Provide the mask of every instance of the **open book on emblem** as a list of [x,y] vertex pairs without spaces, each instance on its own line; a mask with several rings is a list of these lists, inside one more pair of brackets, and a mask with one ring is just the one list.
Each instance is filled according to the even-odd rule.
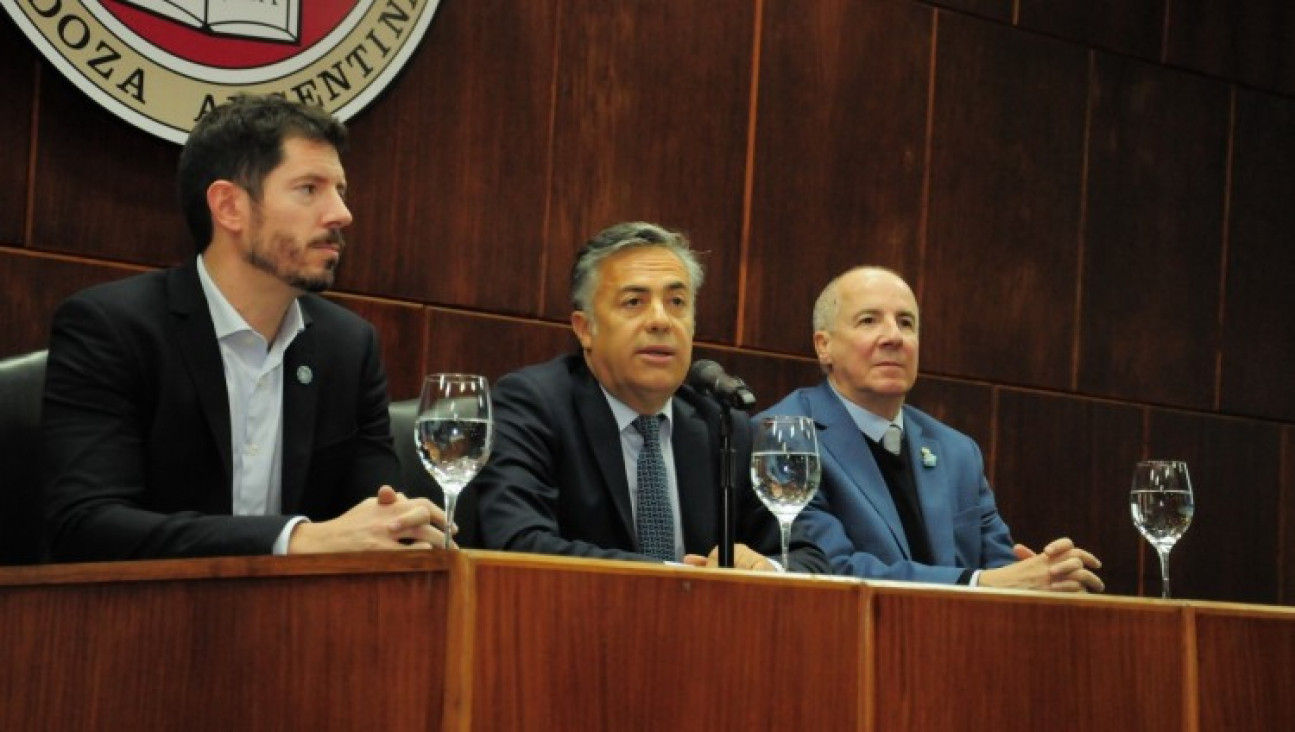
[[215,35],[296,43],[300,40],[300,8],[301,0],[120,0],[118,1]]

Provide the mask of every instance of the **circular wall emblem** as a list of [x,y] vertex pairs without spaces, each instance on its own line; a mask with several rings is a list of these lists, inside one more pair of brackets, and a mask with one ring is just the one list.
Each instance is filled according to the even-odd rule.
[[367,106],[399,72],[419,44],[439,4],[439,0],[0,0],[3,6],[44,57],[87,95],[127,122],[170,141],[182,144],[195,122],[209,109],[238,93],[274,94],[323,107],[345,121]]

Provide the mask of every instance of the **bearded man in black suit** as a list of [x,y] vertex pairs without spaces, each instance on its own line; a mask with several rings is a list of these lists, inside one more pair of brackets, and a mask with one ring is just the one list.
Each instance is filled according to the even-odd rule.
[[386,381],[373,326],[316,294],[330,286],[345,245],[341,230],[353,221],[345,201],[346,177],[339,157],[347,139],[345,126],[318,108],[270,96],[247,96],[215,108],[196,125],[181,154],[177,177],[182,205],[198,254],[179,268],[150,272],[82,291],[61,305],[53,320],[43,407],[44,469],[48,544],[56,561],[430,548],[441,543],[444,514],[427,497],[407,497],[389,486],[401,473],[390,438]]

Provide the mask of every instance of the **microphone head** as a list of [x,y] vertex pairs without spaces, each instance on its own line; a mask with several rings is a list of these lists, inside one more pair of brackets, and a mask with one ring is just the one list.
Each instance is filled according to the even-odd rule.
[[725,375],[723,367],[715,361],[706,359],[695,360],[689,369],[687,381],[696,388],[708,389],[713,390],[720,378]]
[[689,369],[687,383],[696,390],[710,395],[721,403],[740,409],[748,409],[754,406],[756,400],[753,393],[741,379],[728,375],[720,364],[706,359],[698,359]]

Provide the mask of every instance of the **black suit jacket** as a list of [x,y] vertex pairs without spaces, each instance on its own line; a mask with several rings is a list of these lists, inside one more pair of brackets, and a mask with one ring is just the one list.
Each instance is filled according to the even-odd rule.
[[[468,490],[478,490],[480,527],[486,548],[579,556],[653,561],[639,552],[619,432],[606,397],[579,353],[507,374],[492,390],[497,437],[490,461]],[[672,438],[685,549],[689,553],[707,555],[718,543],[719,491],[719,408],[686,386],[674,396]],[[750,488],[750,428],[746,415],[735,412],[733,442],[737,455],[735,539],[768,556],[780,553],[779,529],[775,519]],[[820,549],[793,532],[792,569],[826,573],[830,568]]]
[[[44,470],[47,528],[52,556],[60,561],[268,553],[288,519],[285,515],[233,517],[230,417],[222,358],[194,260],[179,268],[146,273],[83,291],[61,305],[53,320],[43,407]],[[316,295],[300,297],[305,326],[285,354],[283,388],[282,513],[322,520],[336,517],[400,475],[389,431],[386,384],[373,327],[358,316]]]

